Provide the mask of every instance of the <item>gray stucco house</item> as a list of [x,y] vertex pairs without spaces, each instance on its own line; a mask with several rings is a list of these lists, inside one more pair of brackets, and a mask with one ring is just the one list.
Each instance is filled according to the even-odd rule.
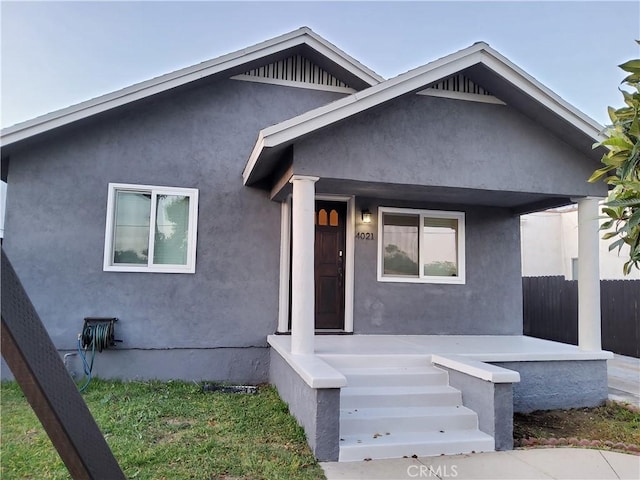
[[[387,81],[305,27],[256,45],[2,130],[2,160],[8,183],[4,247],[61,355],[73,351],[84,317],[118,317],[116,335],[123,343],[98,355],[95,374],[103,377],[214,380],[248,383],[273,382],[303,427],[318,459],[347,461],[417,454],[430,455],[511,448],[512,411],[595,405],[606,399],[606,358],[600,344],[597,201],[607,193],[604,185],[586,183],[603,153],[591,147],[602,128],[486,44],[478,43]],[[519,215],[577,202],[580,216],[580,345],[576,347],[523,337]]]

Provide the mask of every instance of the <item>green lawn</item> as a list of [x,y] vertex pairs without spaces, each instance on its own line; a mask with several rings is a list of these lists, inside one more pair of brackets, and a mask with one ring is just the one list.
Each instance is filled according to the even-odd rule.
[[[83,396],[127,478],[136,479],[325,479],[324,474],[308,448],[303,431],[289,414],[287,406],[279,398],[274,388],[262,386],[257,394],[204,393],[198,385],[179,382],[118,382],[94,380]],[[3,382],[1,388],[1,432],[0,475],[1,479],[68,479],[69,475],[16,382]]]

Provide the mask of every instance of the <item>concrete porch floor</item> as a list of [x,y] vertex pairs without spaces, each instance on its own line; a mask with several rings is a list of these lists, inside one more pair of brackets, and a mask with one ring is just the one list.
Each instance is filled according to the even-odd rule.
[[[317,335],[315,339],[315,354],[321,357],[328,355],[443,355],[449,354],[466,356],[475,360],[496,362],[501,361],[590,360],[612,359],[614,354],[606,351],[583,351],[576,346],[520,335]],[[290,336],[277,336],[277,340],[283,346],[290,346]]]

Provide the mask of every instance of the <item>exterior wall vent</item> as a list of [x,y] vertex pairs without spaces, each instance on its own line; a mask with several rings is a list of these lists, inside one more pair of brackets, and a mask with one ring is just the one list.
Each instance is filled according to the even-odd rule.
[[456,74],[432,84],[424,90],[418,92],[418,94],[423,95],[433,96],[463,100],[505,105],[504,103],[490,92],[481,86],[477,84],[462,74]]
[[452,91],[457,92],[474,94],[479,95],[493,95],[482,87],[461,74],[459,74],[447,78],[428,87],[437,90]]
[[295,55],[285,59],[252,69],[243,74],[231,77],[238,80],[253,81],[264,83],[268,83],[326,90],[337,91],[348,93],[354,93],[354,89],[308,59],[299,55]]

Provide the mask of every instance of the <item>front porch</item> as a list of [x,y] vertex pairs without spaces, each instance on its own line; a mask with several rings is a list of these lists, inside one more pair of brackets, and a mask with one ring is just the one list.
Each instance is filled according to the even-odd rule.
[[[286,335],[270,336],[270,379],[306,431],[311,448],[320,460],[357,460],[395,456],[434,455],[512,448],[512,411],[596,405],[607,399],[606,352],[602,352],[598,260],[599,199],[606,195],[606,186],[587,183],[603,152],[590,148],[600,137],[600,128],[487,46],[477,45],[261,131],[243,172],[244,184],[269,191],[269,199],[281,203],[280,289],[277,333]],[[522,293],[519,215],[577,202],[578,208],[579,266],[578,298],[579,348],[522,336]],[[499,103],[476,97],[433,97],[423,93],[455,73],[487,89]],[[354,335],[315,335],[322,328]]]
[[[575,346],[518,335],[326,335],[315,336],[315,353],[300,355],[291,352],[291,336],[274,335],[267,337],[271,348],[270,379],[307,433],[309,443],[319,459],[343,461],[420,455],[434,455],[512,449],[512,412],[597,405],[607,399],[606,360],[612,357],[612,353],[598,350],[588,351]],[[445,385],[432,379],[445,375]]]

